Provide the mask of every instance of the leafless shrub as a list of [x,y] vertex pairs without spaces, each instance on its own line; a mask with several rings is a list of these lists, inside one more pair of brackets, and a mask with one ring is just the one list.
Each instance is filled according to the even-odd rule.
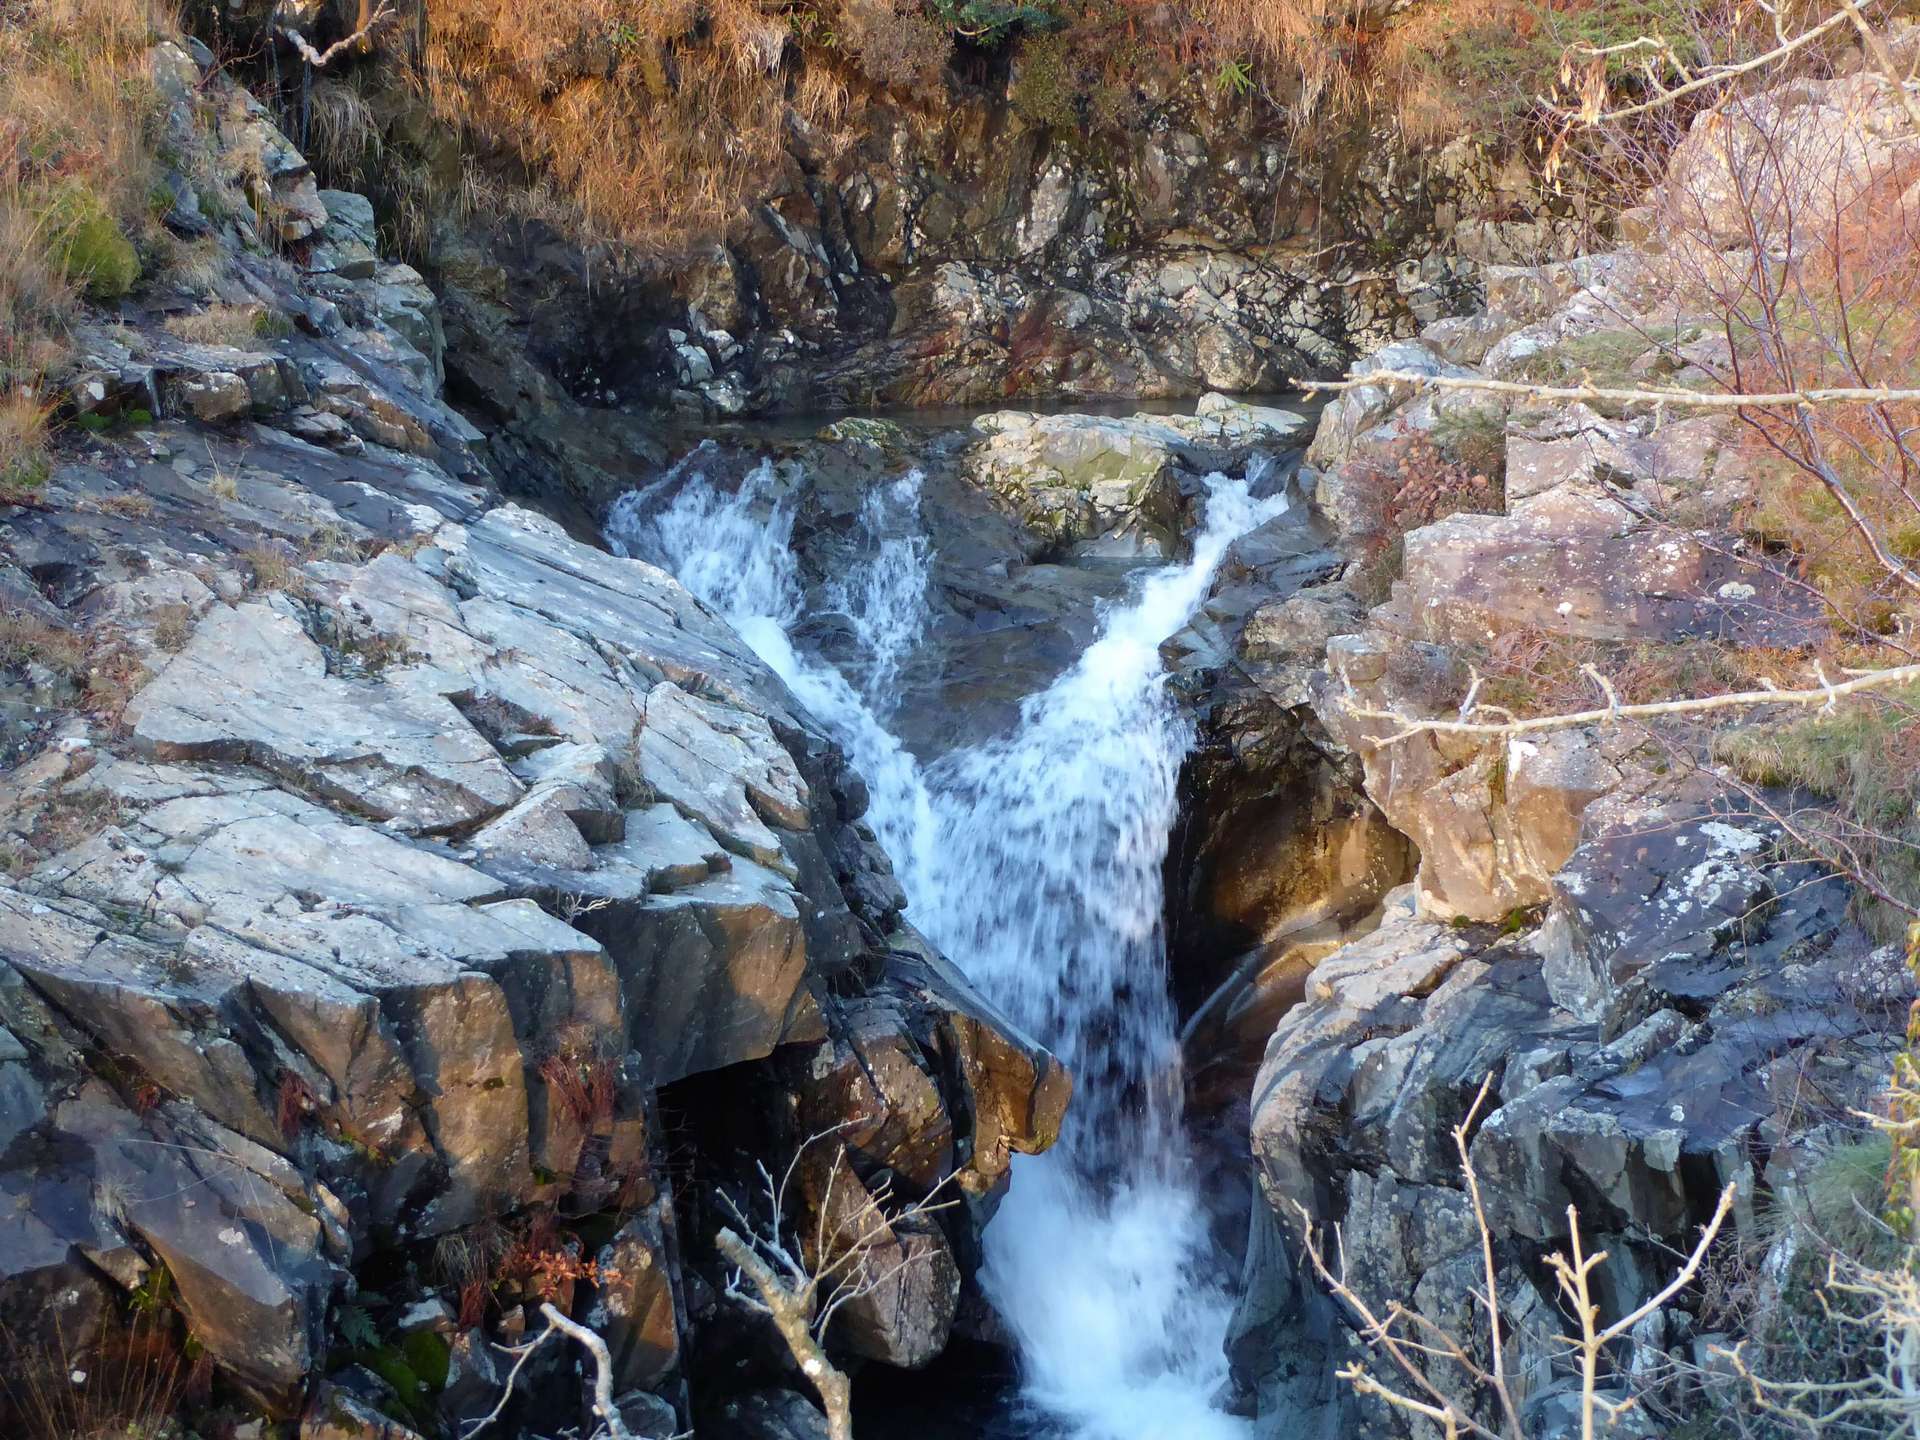
[[[1357,1360],[1338,1372],[1360,1395],[1380,1400],[1394,1410],[1436,1425],[1449,1440],[1468,1434],[1486,1440],[1524,1440],[1517,1399],[1509,1380],[1493,1238],[1469,1148],[1469,1137],[1491,1090],[1489,1077],[1453,1135],[1479,1238],[1485,1288],[1471,1294],[1489,1324],[1485,1364],[1468,1351],[1467,1342],[1395,1299],[1380,1307],[1365,1299],[1349,1276],[1337,1227],[1331,1263],[1307,1210],[1298,1206],[1306,1255],[1316,1276],[1352,1315],[1367,1346],[1390,1360],[1393,1371],[1384,1381]],[[1567,1207],[1569,1249],[1549,1256],[1547,1262],[1577,1329],[1557,1342],[1580,1379],[1580,1440],[1594,1440],[1639,1402],[1635,1395],[1615,1401],[1599,1393],[1612,1348],[1644,1321],[1662,1311],[1692,1282],[1730,1211],[1736,1187],[1727,1186],[1693,1249],[1665,1288],[1611,1323],[1604,1322],[1595,1295],[1595,1274],[1608,1256],[1585,1250],[1577,1208]],[[1448,1362],[1470,1385],[1494,1397],[1488,1408],[1434,1378],[1435,1361]]]
[[[846,1151],[835,1129],[816,1134],[801,1144],[778,1181],[763,1163],[758,1166],[760,1214],[756,1217],[723,1192],[721,1202],[735,1222],[716,1236],[717,1249],[736,1270],[727,1293],[751,1309],[768,1317],[825,1406],[830,1440],[852,1440],[851,1389],[849,1378],[830,1361],[824,1341],[833,1319],[844,1307],[894,1281],[919,1258],[916,1252],[894,1261],[885,1252],[894,1247],[896,1227],[924,1220],[953,1203],[937,1199],[944,1181],[921,1200],[895,1209],[890,1184],[868,1190],[846,1167]],[[795,1234],[785,1221],[794,1185],[816,1144],[833,1144],[811,1235]],[[854,1190],[851,1208],[835,1206],[833,1197],[842,1185]]]

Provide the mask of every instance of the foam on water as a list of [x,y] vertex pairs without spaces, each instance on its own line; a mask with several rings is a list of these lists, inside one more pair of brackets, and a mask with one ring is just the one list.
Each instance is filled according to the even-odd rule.
[[869,818],[895,862],[914,920],[993,1000],[1065,1060],[1075,1076],[1075,1097],[1059,1144],[1047,1155],[1017,1162],[1011,1192],[987,1232],[983,1285],[1020,1343],[1026,1395],[1077,1440],[1222,1440],[1247,1428],[1211,1406],[1226,1373],[1223,1345],[1232,1302],[1206,1223],[1182,1126],[1177,1020],[1164,972],[1162,869],[1190,727],[1167,693],[1158,647],[1196,613],[1232,540],[1283,511],[1285,498],[1253,499],[1260,478],[1209,477],[1206,514],[1189,560],[1150,571],[1128,602],[1110,607],[1081,659],[1044,691],[1027,698],[1012,734],[920,767],[887,728],[883,715],[903,662],[926,629],[928,545],[918,526],[918,473],[875,491],[862,509],[863,557],[826,595],[846,615],[861,652],[862,684],[795,647],[792,637],[804,600],[791,545],[793,507],[766,463],[728,494],[690,465],[616,504],[607,532],[614,549],[663,564],[728,621],[837,738],[873,793]]

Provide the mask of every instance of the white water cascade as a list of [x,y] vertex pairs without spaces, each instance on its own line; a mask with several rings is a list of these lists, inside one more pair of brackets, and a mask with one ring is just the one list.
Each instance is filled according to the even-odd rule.
[[926,626],[927,543],[917,532],[920,476],[913,474],[872,494],[861,516],[869,545],[861,561],[828,592],[864,650],[866,685],[795,649],[790,637],[804,600],[791,547],[792,507],[767,463],[729,494],[709,484],[695,457],[661,481],[622,499],[608,519],[612,547],[663,564],[729,621],[839,740],[873,793],[869,818],[893,858],[915,922],[991,998],[1064,1060],[1074,1074],[1075,1095],[1060,1142],[1049,1154],[1017,1163],[1010,1195],[987,1231],[983,1286],[1020,1342],[1025,1395],[1056,1428],[1077,1440],[1224,1440],[1246,1429],[1210,1404],[1226,1375],[1223,1343],[1231,1306],[1183,1133],[1176,1017],[1164,973],[1161,869],[1175,812],[1177,770],[1193,737],[1166,691],[1158,647],[1195,614],[1230,543],[1285,508],[1285,498],[1252,499],[1256,481],[1211,476],[1205,518],[1188,561],[1150,571],[1129,600],[1107,610],[1095,640],[1070,670],[1025,702],[1014,733],[920,767],[885,727],[879,704]]

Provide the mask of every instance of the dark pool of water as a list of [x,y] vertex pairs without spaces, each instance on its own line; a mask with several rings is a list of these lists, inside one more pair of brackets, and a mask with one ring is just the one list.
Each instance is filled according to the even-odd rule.
[[856,1375],[853,1402],[856,1440],[1052,1440],[1058,1432],[1019,1398],[1017,1371],[1003,1350],[956,1339],[926,1371],[906,1371],[871,1365]]

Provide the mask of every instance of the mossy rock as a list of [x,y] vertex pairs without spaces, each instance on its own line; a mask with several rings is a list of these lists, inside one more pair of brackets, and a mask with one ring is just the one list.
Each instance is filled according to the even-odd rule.
[[101,198],[81,180],[68,180],[49,193],[44,214],[45,230],[53,257],[66,276],[83,287],[90,299],[113,300],[127,293],[139,278],[141,266],[136,249]]

